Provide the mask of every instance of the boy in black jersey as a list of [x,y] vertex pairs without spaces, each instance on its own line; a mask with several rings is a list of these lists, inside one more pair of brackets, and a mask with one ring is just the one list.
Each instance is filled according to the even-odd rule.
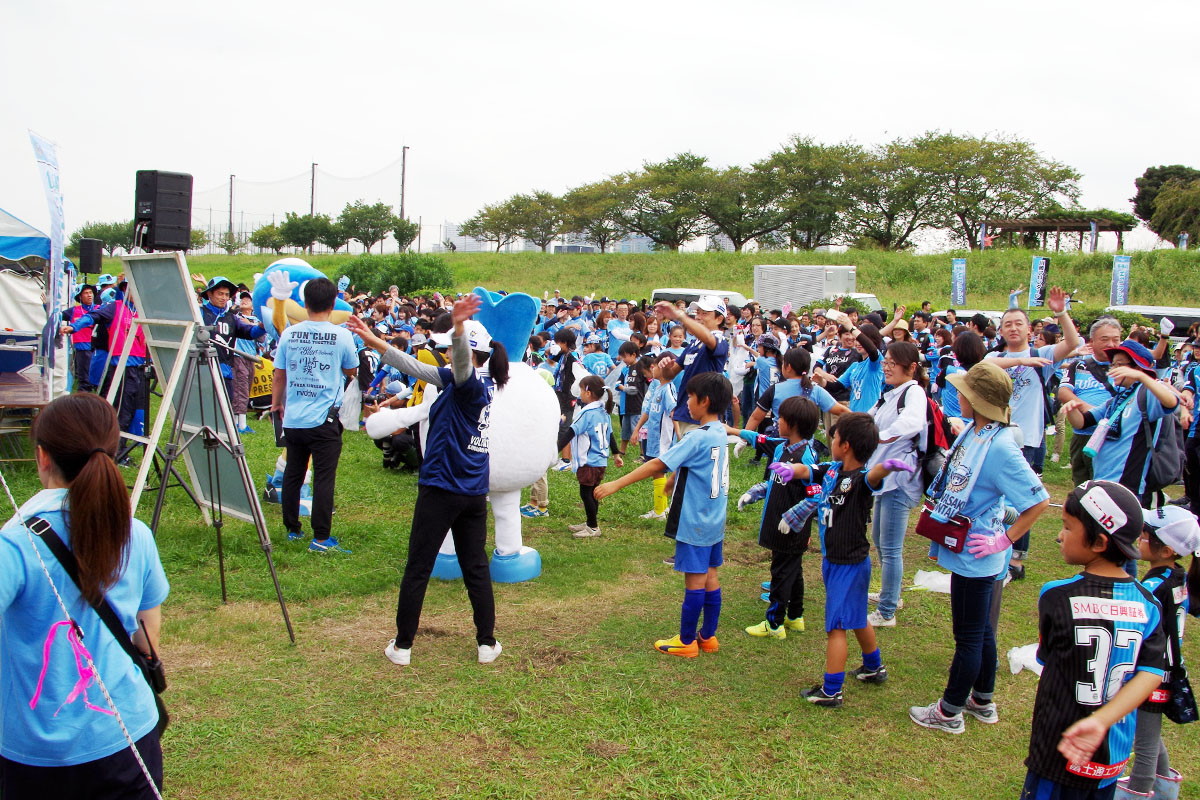
[[801,531],[814,509],[817,514],[822,555],[822,578],[826,588],[825,621],[827,644],[824,681],[802,692],[803,698],[821,707],[841,707],[843,700],[844,671],[848,653],[847,631],[853,631],[863,654],[863,665],[850,672],[859,682],[882,683],[888,678],[873,630],[867,619],[867,599],[871,568],[867,532],[875,493],[882,488],[884,478],[892,471],[913,469],[894,459],[885,460],[868,471],[865,466],[879,443],[879,432],[870,414],[852,412],[840,415],[832,431],[830,449],[834,461],[815,465],[772,463],[769,469],[786,483],[794,477],[821,487],[817,497],[807,498],[783,513],[779,530]]
[[1142,510],[1136,497],[1126,488],[1110,481],[1091,481],[1074,489],[1063,502],[1063,527],[1057,538],[1065,562],[1084,567],[1080,575],[1043,585],[1039,601],[1039,660],[1044,666],[1034,705],[1026,778],[1021,797],[1068,800],[1113,797],[1117,779],[1128,761],[1134,733],[1134,711],[1161,683],[1165,665],[1161,610],[1150,591],[1124,573],[1123,564],[1138,554],[1137,540],[1142,530]]
[[1181,650],[1184,615],[1190,611],[1186,572],[1176,561],[1180,556],[1200,549],[1200,525],[1194,515],[1180,507],[1165,505],[1159,508],[1144,510],[1144,526],[1139,544],[1141,560],[1148,561],[1151,567],[1140,581],[1151,592],[1162,608],[1162,627],[1166,642],[1166,675],[1163,682],[1137,711],[1134,745],[1134,762],[1129,776],[1118,781],[1117,798],[1155,797],[1161,800],[1175,800],[1178,796],[1181,780],[1178,772],[1172,769],[1161,735],[1162,719],[1175,695],[1189,696],[1191,692]]
[[[769,594],[765,620],[744,629],[752,636],[785,639],[789,630],[804,632],[804,581],[802,569],[802,558],[809,545],[811,534],[811,517],[796,534],[789,529],[780,530],[782,514],[806,498],[808,486],[802,481],[785,482],[772,473],[771,479],[752,486],[738,501],[738,511],[743,511],[748,504],[765,500],[759,532],[759,545],[771,551]],[[778,430],[781,438],[764,438],[773,455],[772,462],[815,464],[816,460],[811,442],[820,419],[820,408],[808,398],[796,396],[783,400],[779,410]],[[759,435],[753,431],[741,431],[727,426],[727,432],[734,435],[748,434],[757,441]]]

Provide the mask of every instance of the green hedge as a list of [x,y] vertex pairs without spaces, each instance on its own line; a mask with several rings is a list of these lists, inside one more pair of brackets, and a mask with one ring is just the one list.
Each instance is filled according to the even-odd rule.
[[360,256],[342,265],[341,272],[350,278],[350,283],[356,290],[376,294],[383,292],[392,285],[396,285],[403,296],[421,289],[438,289],[446,292],[454,287],[454,277],[450,269],[439,256],[407,252],[401,254],[367,255]]

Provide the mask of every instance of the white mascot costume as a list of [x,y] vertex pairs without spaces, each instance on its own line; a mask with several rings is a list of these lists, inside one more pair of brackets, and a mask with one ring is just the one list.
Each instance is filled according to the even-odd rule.
[[[520,504],[521,490],[540,479],[557,459],[559,403],[551,387],[522,360],[537,316],[539,302],[527,294],[516,293],[502,296],[478,287],[474,291],[484,302],[474,318],[483,324],[493,339],[503,343],[510,358],[509,381],[494,397],[491,409],[489,435],[489,497],[495,521],[495,552],[490,565],[493,581],[509,583],[531,580],[541,575],[541,559],[537,551],[522,544]],[[380,411],[367,418],[366,433],[376,439],[425,420],[437,395],[436,387],[427,385],[420,407]],[[451,536],[447,534],[437,558],[433,576],[447,580],[462,578]]]

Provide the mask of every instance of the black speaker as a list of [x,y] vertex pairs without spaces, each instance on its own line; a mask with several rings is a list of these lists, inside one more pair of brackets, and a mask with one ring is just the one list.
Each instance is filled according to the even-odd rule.
[[191,200],[193,180],[192,175],[154,170],[139,170],[136,174],[135,209],[135,228],[141,228],[143,233],[137,244],[146,250],[184,250],[190,247]]
[[102,255],[103,243],[100,239],[88,238],[81,238],[79,242],[80,260],[80,272],[84,275],[92,274],[99,275],[102,271]]

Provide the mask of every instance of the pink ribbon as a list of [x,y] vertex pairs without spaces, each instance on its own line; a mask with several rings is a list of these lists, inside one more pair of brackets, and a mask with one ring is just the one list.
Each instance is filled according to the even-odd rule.
[[77,628],[73,622],[68,620],[54,623],[50,628],[43,647],[43,664],[35,692],[29,704],[31,709],[35,709],[38,703],[49,664],[50,652],[58,630],[62,626],[68,626],[68,639],[76,665],[79,677],[70,694],[54,713],[55,718],[64,706],[73,702],[81,696],[88,709],[113,716],[113,711],[90,703],[87,694],[87,689],[96,678],[95,672],[86,664],[92,657],[82,642]]

